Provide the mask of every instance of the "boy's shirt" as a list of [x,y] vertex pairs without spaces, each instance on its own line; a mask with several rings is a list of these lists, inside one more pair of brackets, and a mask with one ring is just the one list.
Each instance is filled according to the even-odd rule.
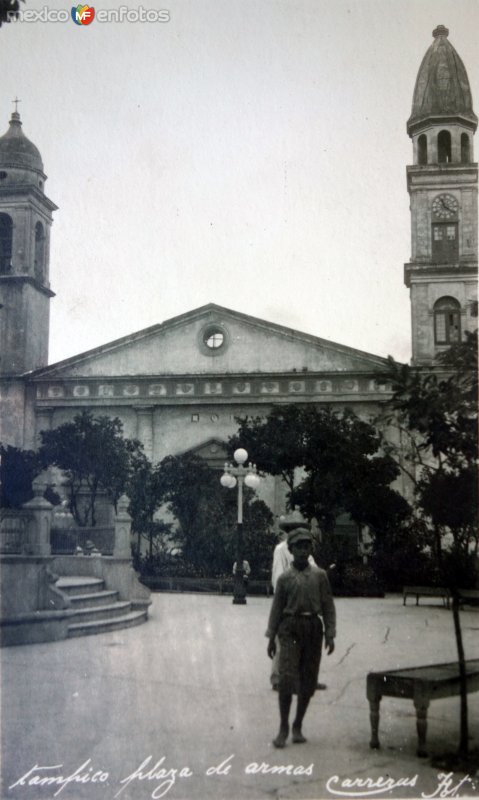
[[271,639],[277,635],[280,622],[285,615],[295,616],[304,613],[310,613],[321,616],[323,619],[326,639],[334,639],[336,634],[336,618],[335,607],[330,585],[326,572],[315,565],[309,563],[304,570],[297,570],[293,565],[279,576],[270,613],[266,636]]
[[[293,554],[289,551],[287,541],[285,540],[276,545],[274,550],[273,557],[272,574],[271,581],[273,588],[273,592],[275,592],[278,579],[291,565],[293,560]],[[309,562],[314,565],[316,564],[312,555],[309,558]]]

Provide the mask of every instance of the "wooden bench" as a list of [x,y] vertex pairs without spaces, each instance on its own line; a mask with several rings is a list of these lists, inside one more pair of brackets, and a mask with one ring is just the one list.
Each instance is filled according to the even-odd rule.
[[[370,709],[371,736],[370,747],[376,749],[380,747],[378,735],[380,711],[380,702],[383,696],[412,699],[416,710],[416,717],[418,741],[417,755],[423,757],[427,755],[426,746],[427,720],[428,707],[431,700],[458,695],[460,691],[459,666],[457,662],[368,673],[367,678],[367,697]],[[479,690],[479,659],[466,661],[467,683],[467,693]]]
[[416,597],[416,605],[419,605],[419,596],[438,597],[442,598],[444,607],[450,608],[450,593],[448,589],[444,587],[411,586],[405,586],[403,589],[403,605],[406,605],[406,600],[409,595],[412,595]]
[[475,605],[479,605],[479,589],[460,589],[459,592],[460,598],[459,596],[460,603],[465,604]]

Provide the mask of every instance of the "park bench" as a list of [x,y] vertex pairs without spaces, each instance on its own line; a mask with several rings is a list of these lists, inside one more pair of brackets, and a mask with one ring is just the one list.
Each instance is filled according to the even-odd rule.
[[[370,709],[371,736],[370,747],[376,749],[380,747],[378,736],[381,698],[385,696],[412,699],[416,710],[418,744],[417,755],[424,758],[427,754],[426,747],[427,719],[428,706],[431,700],[458,695],[460,690],[459,666],[457,662],[368,673],[367,678],[367,697]],[[479,691],[479,658],[466,661],[467,693]]]
[[479,589],[460,589],[459,592],[460,598],[460,602],[463,604],[475,605],[479,605]]
[[449,608],[450,602],[450,593],[448,589],[444,587],[416,586],[404,586],[403,591],[403,605],[406,605],[406,600],[409,595],[416,596],[416,605],[419,605],[419,596],[438,597],[442,598],[445,607]]

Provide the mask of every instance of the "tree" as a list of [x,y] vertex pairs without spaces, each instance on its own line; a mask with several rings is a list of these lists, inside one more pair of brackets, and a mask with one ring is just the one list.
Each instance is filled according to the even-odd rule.
[[[174,536],[181,546],[185,565],[198,574],[212,576],[230,573],[235,557],[234,545],[236,529],[236,492],[229,491],[221,486],[218,472],[210,467],[202,458],[189,454],[179,456],[167,456],[158,466],[157,471],[161,494],[170,512],[176,517],[179,524]],[[244,508],[245,555],[253,561],[254,570],[269,569],[275,535],[270,530],[272,515],[266,505],[255,497],[253,492],[245,487]]]
[[425,370],[398,364],[390,358],[387,377],[392,383],[393,396],[390,405],[394,413],[388,413],[388,422],[397,426],[406,447],[406,460],[399,448],[391,446],[390,453],[395,455],[398,464],[410,478],[414,487],[417,518],[423,520],[430,534],[437,573],[442,584],[448,587],[452,596],[452,609],[461,683],[461,719],[459,753],[463,758],[468,756],[468,719],[466,667],[459,611],[461,586],[470,581],[477,581],[478,527],[477,479],[478,465],[477,405],[478,395],[477,367],[477,333],[466,335],[465,341],[452,347],[438,358],[439,366]]
[[112,419],[106,416],[94,417],[92,413],[84,411],[74,417],[73,421],[64,424],[55,429],[40,432],[42,442],[39,452],[40,459],[45,466],[54,465],[64,471],[69,497],[69,507],[78,525],[83,527],[96,525],[96,504],[99,492],[104,491],[115,507],[119,498],[125,491],[130,474],[141,455],[142,446],[138,441],[122,438],[122,422],[117,418]]
[[7,445],[0,445],[0,507],[9,508],[18,508],[33,497],[32,485],[33,479],[43,470],[37,453]]
[[228,446],[231,456],[238,447],[243,447],[248,451],[250,458],[262,472],[274,475],[280,475],[292,492],[294,486],[295,469],[303,464],[305,442],[303,436],[303,427],[301,423],[303,410],[294,405],[276,406],[268,417],[261,416],[240,418],[235,418],[239,426],[238,433],[230,437]]
[[[358,525],[369,525],[379,536],[386,525],[393,526],[399,518],[409,514],[409,506],[389,485],[400,472],[391,456],[380,453],[381,437],[375,429],[348,410],[340,414],[328,408],[309,406],[288,405],[275,407],[267,418],[255,417],[238,418],[239,429],[237,434],[228,441],[232,451],[240,445],[248,450],[252,461],[256,463],[260,471],[282,476],[289,488],[289,506],[297,505],[308,519],[316,518],[327,540],[331,538],[338,515],[347,511]],[[294,482],[296,468],[302,468],[304,476],[296,486]],[[376,511],[378,498],[380,498],[381,516]]]
[[0,0],[0,27],[5,22],[9,23],[13,19],[18,17],[20,6],[19,0]]
[[141,552],[141,537],[145,538],[148,543],[148,553],[151,560],[155,549],[161,548],[165,539],[169,539],[171,532],[171,524],[155,520],[155,515],[164,501],[164,490],[160,478],[160,472],[158,466],[154,467],[144,453],[138,453],[133,460],[131,472],[126,491],[130,500],[129,513],[132,519],[132,532],[137,534],[137,546],[138,556]]

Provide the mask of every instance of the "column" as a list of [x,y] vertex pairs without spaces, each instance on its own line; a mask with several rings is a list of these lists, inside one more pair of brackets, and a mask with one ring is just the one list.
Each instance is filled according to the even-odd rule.
[[41,408],[37,408],[35,412],[35,434],[37,447],[41,444],[40,430],[51,430],[53,414],[54,409],[51,407],[43,407]]
[[146,456],[151,460],[153,456],[153,406],[139,406],[135,408],[137,415],[137,438],[143,443]]

